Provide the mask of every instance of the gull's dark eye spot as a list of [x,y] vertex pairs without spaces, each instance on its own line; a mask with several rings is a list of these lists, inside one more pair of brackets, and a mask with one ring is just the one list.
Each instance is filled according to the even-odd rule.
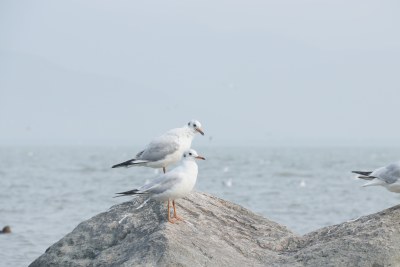
[[188,126],[190,126],[190,122],[189,121]]
[[192,154],[193,153],[189,153],[190,157]]
[[192,126],[197,127],[197,125],[195,124]]

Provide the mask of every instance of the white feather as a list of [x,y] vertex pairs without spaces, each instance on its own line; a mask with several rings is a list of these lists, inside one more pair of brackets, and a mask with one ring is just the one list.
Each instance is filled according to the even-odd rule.
[[378,179],[374,179],[364,184],[363,187],[374,186],[385,186],[386,183],[383,181]]

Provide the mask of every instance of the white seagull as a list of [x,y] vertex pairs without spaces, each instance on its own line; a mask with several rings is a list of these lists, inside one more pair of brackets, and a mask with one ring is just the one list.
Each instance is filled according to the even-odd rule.
[[172,200],[173,210],[173,219],[180,220],[183,219],[177,216],[176,211],[175,200],[184,197],[191,192],[195,185],[198,173],[198,166],[194,159],[200,159],[205,160],[205,158],[198,155],[196,151],[191,149],[184,153],[180,164],[173,169],[139,188],[124,192],[116,193],[120,196],[145,195],[148,197],[139,208],[143,206],[148,200],[153,199],[160,201],[168,201],[168,222],[174,223],[170,216],[170,200]]
[[135,158],[112,166],[112,168],[122,167],[143,166],[154,168],[163,168],[164,173],[166,172],[165,168],[169,165],[178,162],[182,157],[183,153],[191,148],[192,141],[196,133],[204,134],[199,121],[195,120],[191,120],[188,124],[180,128],[171,129],[162,135],[152,140],[145,148],[137,154]]
[[396,193],[400,193],[400,162],[395,162],[397,163],[392,163],[384,167],[379,168],[372,171],[353,171],[353,173],[359,174],[358,178],[370,181],[363,185],[364,187],[369,186],[384,186],[388,190]]

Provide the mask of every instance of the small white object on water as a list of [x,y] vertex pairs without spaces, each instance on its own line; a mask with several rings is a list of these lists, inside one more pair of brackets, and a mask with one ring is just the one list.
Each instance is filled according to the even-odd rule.
[[228,187],[232,187],[233,183],[233,181],[230,177],[228,180],[224,181],[223,182],[224,186]]
[[302,188],[306,187],[306,182],[303,178],[300,183],[300,187],[304,187]]

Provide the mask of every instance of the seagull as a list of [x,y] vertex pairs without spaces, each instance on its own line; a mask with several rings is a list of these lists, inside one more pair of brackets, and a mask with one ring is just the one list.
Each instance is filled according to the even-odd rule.
[[397,163],[392,163],[386,166],[378,168],[373,171],[351,171],[354,173],[359,174],[358,178],[370,181],[363,185],[363,187],[370,186],[379,186],[377,185],[383,186],[388,190],[396,193],[400,193],[400,162],[395,162]]
[[[144,185],[140,188],[118,193],[116,197],[125,196],[145,195],[148,198],[137,208],[140,208],[151,199],[154,199],[160,201],[168,201],[168,222],[175,223],[172,219],[181,220],[183,219],[177,215],[176,211],[175,200],[184,197],[191,192],[195,185],[197,179],[198,167],[194,159],[200,159],[205,160],[205,158],[198,155],[196,151],[191,149],[184,153],[181,161],[179,165],[168,172],[155,179],[149,183]],[[172,200],[173,210],[173,218],[170,217],[170,200]]]
[[112,166],[112,168],[139,166],[144,166],[154,168],[163,168],[164,174],[168,165],[176,163],[181,159],[184,152],[190,149],[192,141],[196,133],[204,134],[199,121],[195,120],[191,120],[188,124],[180,128],[171,129],[162,135],[152,140],[145,148],[145,149],[136,154],[135,158]]

